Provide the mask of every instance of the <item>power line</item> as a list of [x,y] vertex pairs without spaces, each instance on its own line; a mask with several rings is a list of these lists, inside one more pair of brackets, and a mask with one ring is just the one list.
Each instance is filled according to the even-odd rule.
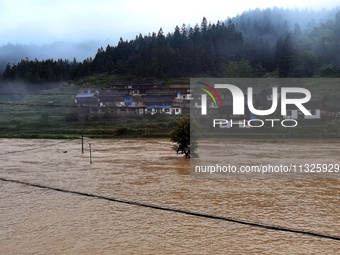
[[51,187],[39,184],[30,183],[17,180],[2,178],[0,176],[0,181],[14,183],[33,187],[50,190],[82,196],[99,199],[125,204],[138,206],[153,209],[172,212],[177,213],[198,217],[210,219],[219,220],[240,224],[248,226],[277,231],[287,232],[305,235],[328,239],[333,240],[340,241],[340,236],[330,235],[320,233],[306,230],[295,229],[286,227],[253,222],[233,218],[202,213],[190,211],[183,210],[174,208],[170,208],[157,205],[147,204],[139,202],[109,197],[93,194],[76,191],[68,190],[59,188]]
[[52,144],[50,144],[42,146],[26,149],[25,150],[13,151],[8,152],[0,153],[0,155],[4,155],[17,153],[31,151],[40,149],[48,147],[55,146],[55,145],[65,143],[73,140],[75,139],[67,139],[66,141],[62,141]]

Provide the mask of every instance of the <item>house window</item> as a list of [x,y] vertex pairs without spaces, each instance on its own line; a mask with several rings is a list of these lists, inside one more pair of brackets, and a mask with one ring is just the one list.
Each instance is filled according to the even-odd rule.
[[292,115],[292,111],[291,110],[287,110],[287,116],[291,116]]
[[316,109],[312,110],[309,112],[313,115],[316,115],[316,110],[314,110]]

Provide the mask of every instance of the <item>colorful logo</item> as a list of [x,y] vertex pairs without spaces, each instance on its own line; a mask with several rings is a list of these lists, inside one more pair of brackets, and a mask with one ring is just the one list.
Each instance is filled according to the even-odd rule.
[[[217,104],[216,97],[219,102],[220,106],[222,105],[222,100],[219,94],[214,87],[211,86],[207,84],[200,82],[197,83],[204,85],[202,86],[204,86],[208,88],[208,89],[203,88],[201,88],[201,90],[208,94],[211,98],[216,106],[217,106]],[[209,89],[210,89],[210,91],[208,90]],[[215,98],[214,96],[215,94]]]

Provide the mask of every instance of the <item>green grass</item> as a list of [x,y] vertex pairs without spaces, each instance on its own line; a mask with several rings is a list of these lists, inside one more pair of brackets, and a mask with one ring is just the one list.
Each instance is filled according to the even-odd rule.
[[[128,116],[106,115],[97,115],[93,120],[86,119],[86,114],[82,112],[83,108],[78,108],[74,102],[74,98],[78,90],[79,86],[92,86],[107,87],[112,80],[126,80],[126,77],[122,77],[105,73],[91,76],[77,81],[72,85],[66,85],[59,88],[43,91],[39,94],[35,95],[28,95],[21,101],[16,101],[11,104],[5,105],[0,105],[0,137],[21,137],[40,138],[44,137],[59,138],[79,137],[80,133],[95,137],[108,137],[112,138],[121,137],[168,137],[168,133],[175,127],[175,122],[181,116],[157,115],[152,116],[150,115],[140,116],[132,115]],[[299,127],[287,132],[279,129],[275,130],[267,130],[260,133],[254,131],[240,132],[235,130],[231,130],[227,133],[222,135],[229,137],[244,137],[260,139],[283,138],[338,138],[340,133],[340,123],[336,123],[319,121],[308,122],[308,125],[301,121],[301,126],[299,120]],[[340,111],[340,93],[339,84],[332,79],[310,79],[303,86],[311,91],[312,94],[326,94],[329,99],[328,105],[331,109]],[[169,79],[165,80],[165,85],[174,84],[190,84],[189,78],[182,78],[180,79]],[[75,122],[68,122],[65,118],[67,113],[78,112],[80,118]]]
[[124,81],[129,79],[128,77],[115,74],[102,73],[100,74],[96,74],[79,79],[73,82],[77,87],[108,87],[112,81]]
[[[72,82],[75,86],[80,87],[109,87],[111,82],[114,81],[138,80],[142,79],[137,77],[135,78],[131,77],[122,75],[103,73],[100,74],[96,74],[82,78]],[[160,79],[150,78],[150,80],[155,80],[164,81],[164,84],[167,86],[171,84],[190,84],[190,77],[185,77],[187,78],[172,78]]]
[[[86,113],[86,109],[78,108],[74,101],[74,97],[79,89],[75,88],[59,88],[61,89],[46,90],[36,95],[28,95],[21,101],[16,101],[10,104],[4,104],[0,106],[1,115],[0,116],[0,137],[46,138],[60,138],[79,137],[80,134],[86,134],[87,136],[116,138],[114,137],[167,137],[178,116],[168,116],[162,115],[156,116],[142,116],[132,115],[128,116],[106,115],[99,115],[93,120],[89,119]],[[72,122],[66,120],[66,115],[75,111],[78,115],[78,121]]]
[[164,80],[164,84],[167,86],[171,84],[178,84],[185,85],[190,84],[190,78],[169,78],[171,79],[166,79]]

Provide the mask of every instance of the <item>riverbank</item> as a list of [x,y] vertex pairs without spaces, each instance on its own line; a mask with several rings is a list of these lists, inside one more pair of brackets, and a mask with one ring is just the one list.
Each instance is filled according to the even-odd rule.
[[[75,139],[80,138],[82,134],[87,137],[108,139],[111,138],[170,138],[169,133],[175,128],[177,120],[182,116],[158,115],[156,116],[147,115],[143,116],[116,116],[111,119],[105,120],[103,119],[95,121],[91,120],[79,120],[75,122],[68,122],[60,119],[50,118],[46,121],[39,119],[26,119],[16,120],[4,118],[0,120],[0,138],[26,138],[49,139]],[[339,121],[326,121],[307,125],[301,125],[294,128],[268,128],[264,127],[260,128],[217,128],[213,130],[205,129],[204,125],[200,126],[199,136],[203,138],[226,138],[231,139],[235,138],[240,139],[265,140],[277,141],[289,139],[340,139],[340,134]]]

